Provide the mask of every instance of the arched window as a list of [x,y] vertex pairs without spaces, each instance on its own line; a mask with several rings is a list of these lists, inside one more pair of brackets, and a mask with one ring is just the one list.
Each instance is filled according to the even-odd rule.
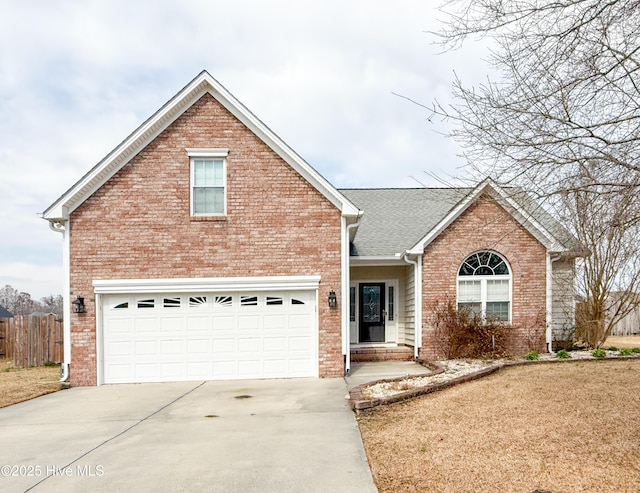
[[506,261],[503,257],[493,251],[481,251],[469,255],[462,264],[458,272],[458,285],[457,300],[458,306],[466,306],[485,317],[495,318],[499,320],[509,322],[511,318],[511,273]]

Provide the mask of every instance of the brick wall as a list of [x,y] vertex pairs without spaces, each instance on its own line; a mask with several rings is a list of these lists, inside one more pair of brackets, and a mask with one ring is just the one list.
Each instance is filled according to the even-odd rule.
[[421,356],[428,358],[442,357],[442,352],[434,335],[433,314],[435,305],[448,299],[455,301],[456,297],[458,268],[467,256],[478,250],[492,250],[502,255],[508,262],[512,272],[512,328],[510,334],[509,349],[516,354],[523,354],[531,350],[545,351],[546,303],[546,249],[489,196],[484,195],[467,209],[463,214],[426,248],[423,260],[423,340]]
[[[212,97],[206,94],[71,214],[70,258],[71,267],[71,296],[84,295],[88,313],[77,315],[72,313],[71,328],[72,349],[71,380],[74,385],[96,385],[96,360],[95,302],[92,285],[93,279],[169,278],[259,276],[321,275],[320,302],[332,288],[340,299],[341,214],[338,210]],[[214,220],[190,217],[190,183],[189,158],[185,148],[227,148],[227,217]],[[329,310],[326,303],[319,302],[319,366],[321,376],[340,376],[344,370],[341,343],[340,310]]]

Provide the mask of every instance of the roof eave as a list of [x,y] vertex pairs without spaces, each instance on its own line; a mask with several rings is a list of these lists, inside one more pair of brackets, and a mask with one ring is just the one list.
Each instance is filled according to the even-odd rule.
[[425,248],[446,229],[482,194],[486,192],[495,199],[501,206],[506,208],[511,215],[550,252],[567,252],[568,250],[554,235],[545,228],[528,213],[513,199],[506,194],[503,189],[490,178],[486,178],[450,210],[452,211],[418,242],[406,252],[411,255],[418,255],[423,253]]
[[208,92],[228,110],[242,122],[308,181],[345,216],[358,216],[360,211],[355,206],[263,123],[207,72],[203,71],[106,156],[57,200],[43,212],[42,217],[50,221],[68,219],[69,215],[155,138],[180,116],[203,95]]

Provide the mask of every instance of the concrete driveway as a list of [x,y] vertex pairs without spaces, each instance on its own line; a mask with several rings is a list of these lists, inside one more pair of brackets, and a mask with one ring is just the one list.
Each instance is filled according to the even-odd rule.
[[69,389],[0,410],[0,491],[7,492],[124,492],[202,491],[213,492],[376,492],[355,419],[346,402],[347,386],[344,379],[303,379],[113,385]]

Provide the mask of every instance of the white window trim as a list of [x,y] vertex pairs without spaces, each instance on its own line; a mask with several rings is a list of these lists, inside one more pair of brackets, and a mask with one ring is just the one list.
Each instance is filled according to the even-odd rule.
[[[193,217],[223,217],[227,215],[227,157],[230,149],[216,148],[187,148],[186,150],[189,157],[190,177],[190,215]],[[194,198],[193,194],[194,186],[194,159],[214,159],[223,161],[223,192],[224,196],[223,203],[223,213],[194,213]]]
[[510,264],[504,256],[492,250],[480,250],[470,254],[466,257],[458,268],[459,273],[462,265],[468,258],[477,253],[485,252],[489,252],[501,258],[507,267],[509,274],[493,275],[466,275],[462,276],[458,274],[456,280],[456,307],[461,303],[473,303],[468,301],[460,301],[460,281],[480,281],[480,293],[481,315],[484,320],[486,317],[487,291],[487,281],[492,280],[507,280],[509,289],[509,297],[508,301],[509,305],[508,319],[500,322],[509,324],[512,323],[513,297],[513,272]]
[[484,320],[486,316],[487,292],[487,281],[492,280],[496,281],[499,280],[505,280],[509,281],[509,299],[500,301],[507,301],[509,304],[508,320],[504,320],[501,322],[511,323],[513,302],[512,289],[513,284],[511,275],[493,275],[489,276],[457,276],[456,296],[457,294],[456,305],[473,303],[469,301],[460,301],[460,281],[480,281],[480,292],[481,314]]

